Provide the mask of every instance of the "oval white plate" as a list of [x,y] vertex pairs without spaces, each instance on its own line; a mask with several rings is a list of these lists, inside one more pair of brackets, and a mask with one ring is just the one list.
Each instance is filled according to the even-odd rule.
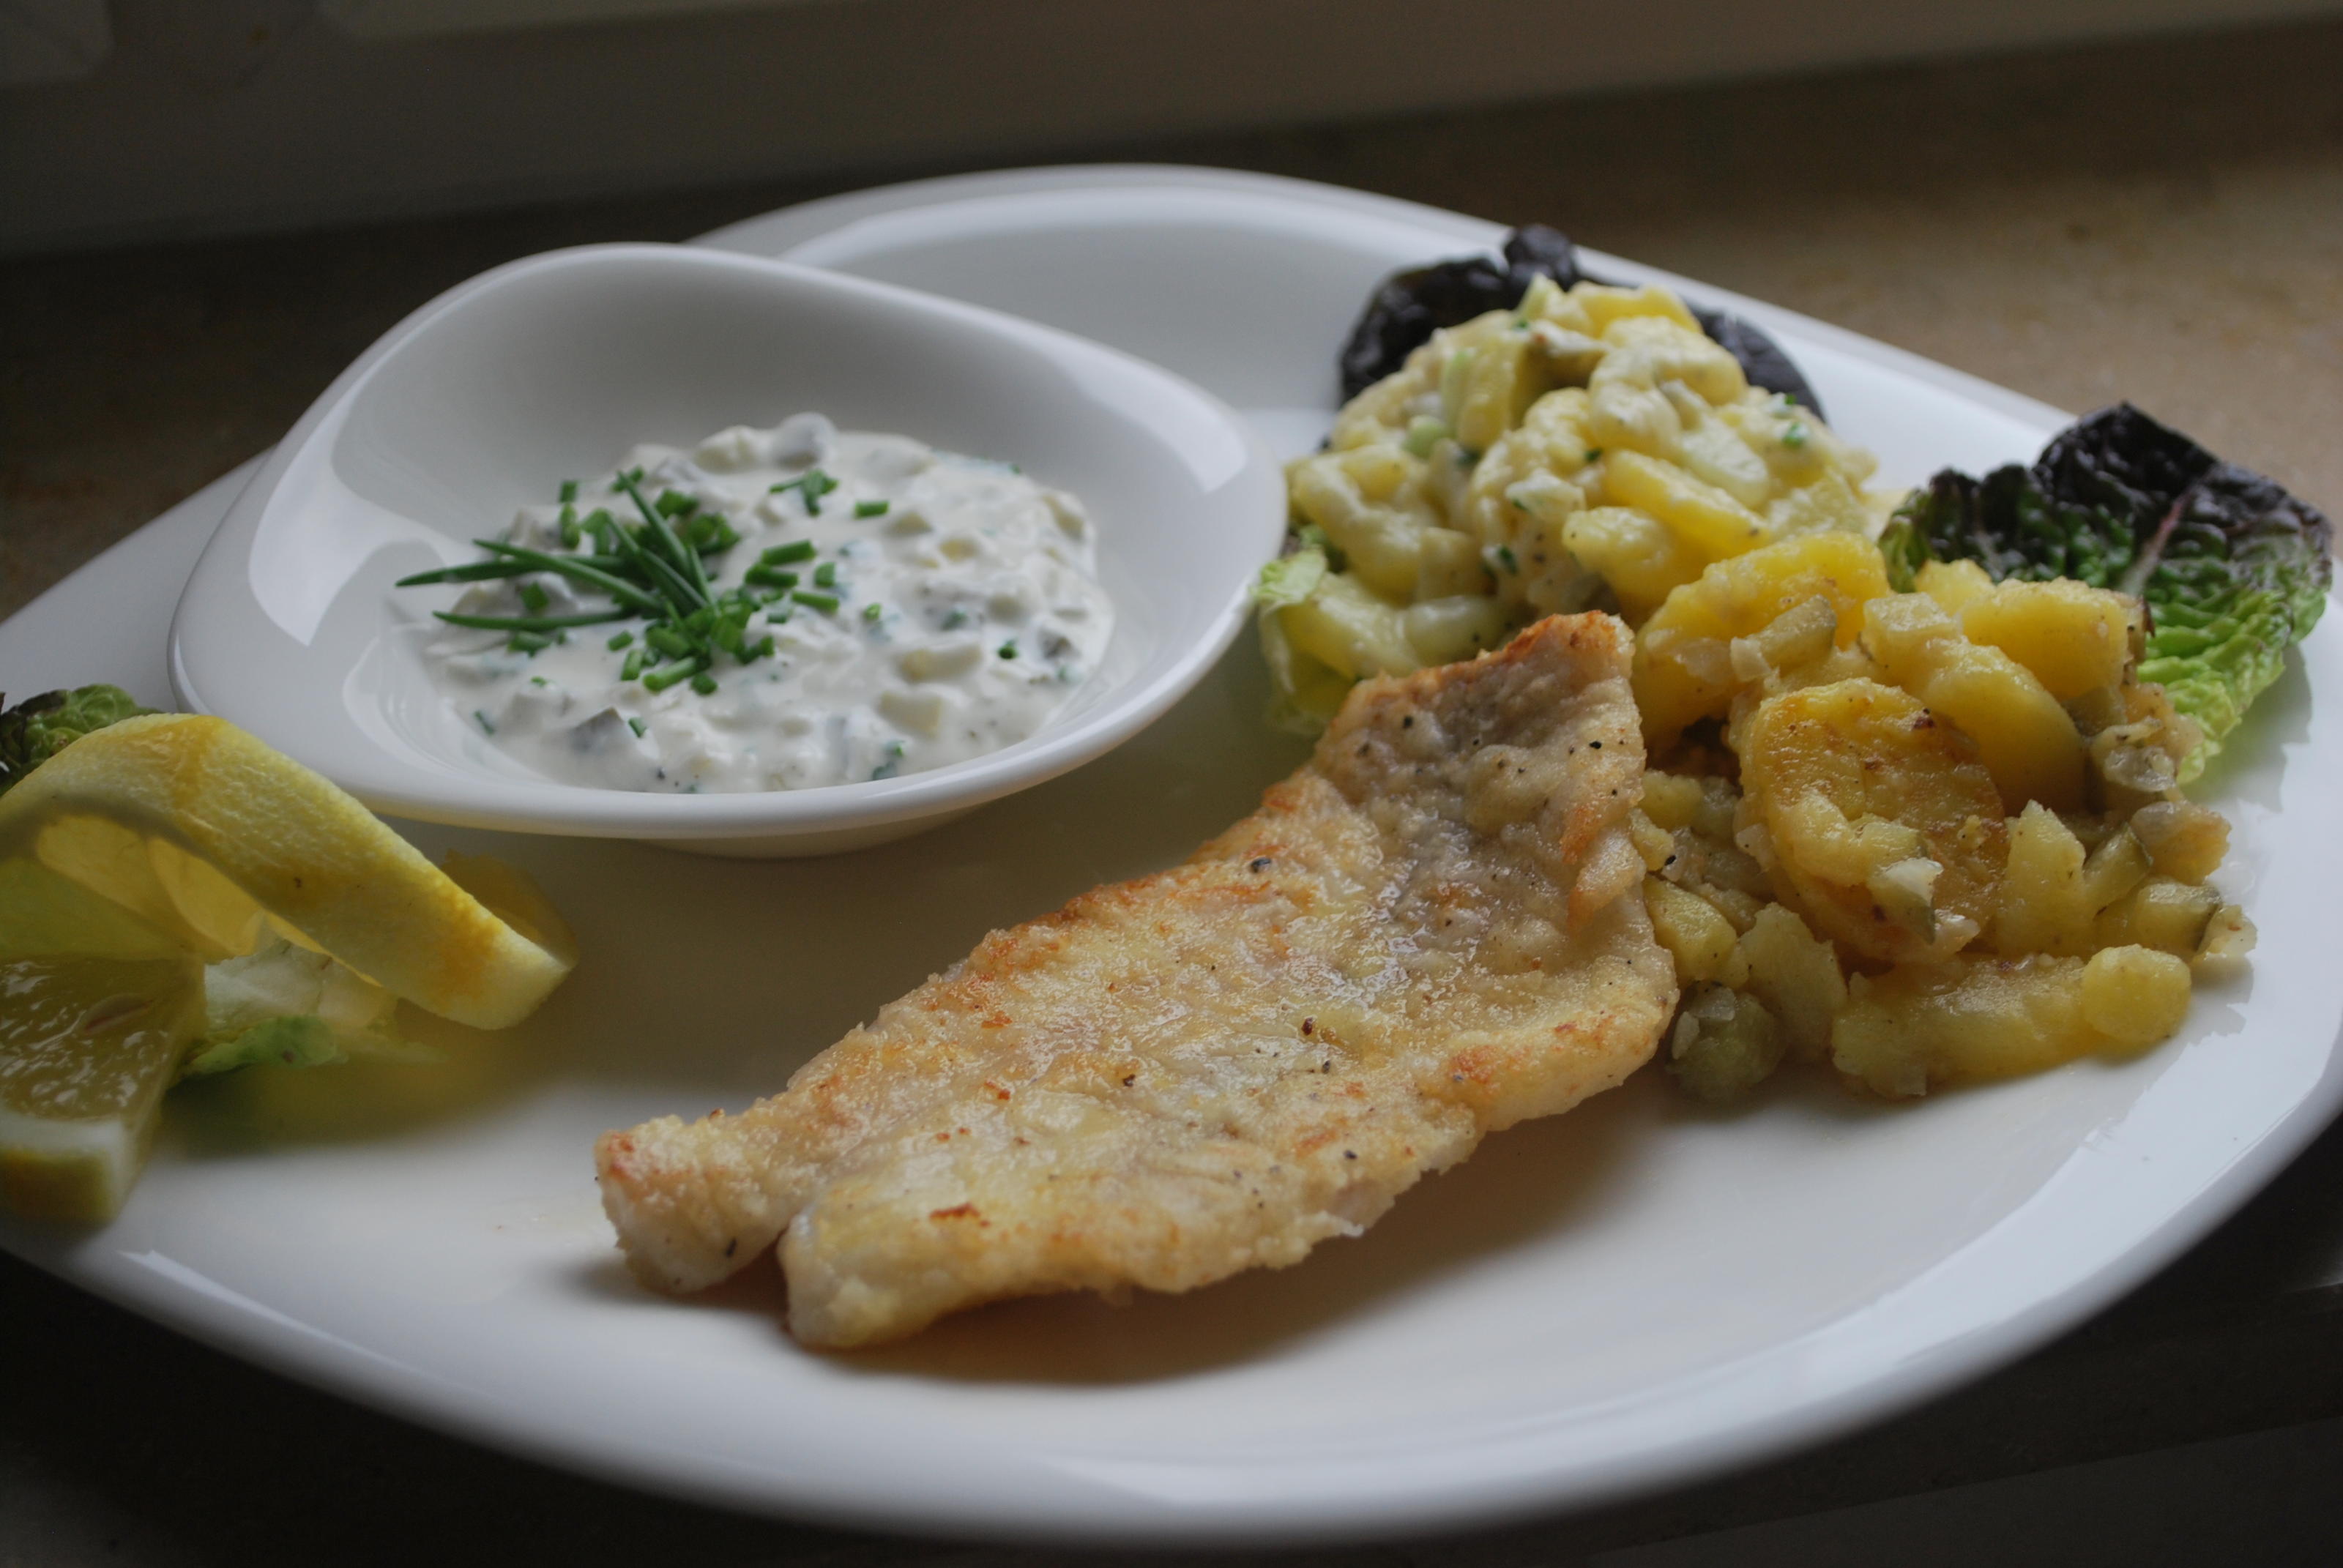
[[[649,839],[725,853],[793,854],[860,847],[933,825],[1091,760],[1159,718],[1223,652],[1243,622],[1246,588],[1284,528],[1283,484],[1267,452],[1219,401],[1151,365],[1030,322],[837,273],[679,246],[615,245],[552,252],[497,267],[422,307],[381,338],[319,397],[240,497],[188,582],[173,626],[172,673],[182,708],[221,715],[327,776],[379,810],[417,819],[518,831]],[[563,477],[606,470],[638,441],[688,445],[728,425],[767,425],[811,408],[853,428],[904,431],[941,448],[1007,461],[1081,497],[1098,521],[1099,572],[1119,611],[1098,671],[1040,733],[990,755],[895,779],[800,790],[682,795],[585,788],[537,776],[487,740],[434,684],[420,653],[427,612],[448,596],[393,587],[406,574],[478,558],[469,539],[498,533],[519,503],[549,497]]]
[[[1233,818],[1299,754],[1261,727],[1258,660],[1242,643],[1162,722],[1104,759],[914,842],[823,862],[724,865],[637,847],[419,829],[419,842],[492,849],[530,867],[578,922],[588,961],[541,1016],[513,1038],[465,1042],[447,1069],[256,1076],[182,1092],[154,1168],[115,1227],[85,1238],[0,1225],[11,1250],[215,1344],[432,1424],[609,1478],[751,1508],[900,1528],[1132,1542],[1357,1536],[1493,1520],[1680,1481],[1872,1421],[2032,1349],[2142,1279],[2231,1211],[2317,1131],[2343,1099],[2343,986],[2325,938],[2343,838],[2320,781],[2343,764],[2343,722],[2308,689],[2343,690],[2343,629],[2327,626],[2257,712],[2211,791],[2237,826],[2227,883],[2263,929],[2250,980],[2204,993],[2184,1037],[2150,1054],[1883,1111],[1793,1078],[1739,1116],[1702,1113],[1650,1074],[1566,1117],[1506,1132],[1460,1170],[1424,1183],[1363,1240],[1326,1245],[1301,1267],[1118,1311],[1081,1298],[1016,1303],[957,1319],[891,1352],[842,1360],[804,1355],[776,1327],[769,1280],[690,1305],[646,1297],[617,1268],[588,1170],[591,1133],[648,1114],[739,1104],[995,925],[1039,912],[1093,882],[1167,864]],[[1240,311],[1195,316],[1188,367],[1224,397],[1282,419],[1331,410],[1332,340],[1381,272],[1491,239],[1494,226],[1349,193],[1197,170],[1076,170],[996,176],[847,198],[728,230],[729,244],[829,243],[833,262],[946,285],[964,232],[970,292],[1097,308],[1119,286],[1137,324],[1168,297],[1191,311],[1210,266],[1316,324],[1307,360]],[[1881,449],[1892,477],[2029,453],[2056,414],[1794,315],[1743,305],[1793,347],[1850,434]],[[226,502],[216,489],[70,580],[0,630],[0,662],[35,679],[117,678],[156,694],[154,645],[117,635]],[[1070,254],[1125,259],[1110,284],[1059,271]],[[882,241],[898,216],[918,243]]]

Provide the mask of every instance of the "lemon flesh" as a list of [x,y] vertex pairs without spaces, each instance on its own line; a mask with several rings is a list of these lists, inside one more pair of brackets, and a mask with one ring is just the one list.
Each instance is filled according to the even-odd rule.
[[0,962],[0,1207],[36,1219],[94,1223],[112,1217],[126,1199],[150,1147],[161,1104],[189,1044],[203,1031],[205,1014],[201,969],[191,957],[19,959]]

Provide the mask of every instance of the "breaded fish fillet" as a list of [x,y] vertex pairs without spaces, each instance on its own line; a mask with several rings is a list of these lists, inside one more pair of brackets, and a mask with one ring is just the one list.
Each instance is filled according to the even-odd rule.
[[1646,1060],[1674,1003],[1674,969],[1650,930],[1625,821],[1640,793],[1643,746],[1627,682],[1631,634],[1612,617],[1549,618],[1479,660],[1365,683],[1354,692],[1303,769],[1267,792],[1261,809],[1174,869],[1083,894],[1057,913],[988,936],[964,961],[894,1002],[795,1073],[787,1090],[737,1116],[659,1120],[601,1138],[597,1151],[604,1201],[635,1273],[665,1292],[707,1287],[779,1240],[793,1333],[815,1346],[857,1346],[910,1333],[949,1312],[1000,1298],[1073,1289],[1187,1291],[1252,1267],[1292,1265],[1325,1237],[1357,1234],[1422,1176],[1463,1160],[1487,1131],[1568,1109]]

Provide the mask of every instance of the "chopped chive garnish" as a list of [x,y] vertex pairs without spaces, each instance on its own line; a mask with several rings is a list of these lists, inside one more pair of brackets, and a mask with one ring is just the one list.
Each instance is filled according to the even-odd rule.
[[1004,659],[1015,659],[1018,656],[1018,649],[1013,639],[1001,645],[997,650],[998,656]]
[[658,596],[606,569],[573,557],[565,557],[527,548],[495,540],[478,539],[473,543],[495,555],[540,570],[550,570],[591,586],[639,610],[654,614],[663,613],[667,608]]
[[702,672],[705,667],[703,659],[696,658],[677,662],[644,675],[641,678],[646,689],[654,692],[660,691]]
[[687,607],[705,605],[710,598],[706,578],[696,553],[687,548],[662,519],[654,519],[647,526],[630,531],[628,535],[640,552],[641,564],[667,593]]
[[[508,648],[531,654],[568,640],[568,628],[639,618],[648,624],[617,631],[604,638],[608,650],[622,655],[620,680],[639,680],[655,692],[689,679],[703,693],[716,689],[712,666],[720,651],[745,662],[774,654],[770,635],[749,640],[747,625],[763,610],[768,625],[786,621],[789,607],[768,608],[794,591],[799,577],[777,566],[809,559],[817,549],[809,540],[772,548],[749,572],[750,585],[716,591],[700,557],[718,558],[741,542],[739,534],[721,510],[670,487],[653,504],[643,492],[644,470],[637,466],[613,477],[608,488],[626,495],[641,521],[624,525],[605,507],[578,518],[578,481],[562,483],[559,524],[566,549],[558,554],[498,539],[474,540],[491,558],[412,575],[399,586],[495,580],[553,573],[616,601],[606,609],[558,615],[543,613],[555,603],[550,583],[541,579],[516,584],[523,614],[434,613],[447,624],[506,633]],[[811,471],[794,483],[812,502],[837,485],[828,475]],[[816,608],[835,610],[835,595],[806,596]]]
[[549,684],[546,678],[542,676],[532,676],[529,680],[533,686],[545,687]]
[[642,579],[641,587],[629,586],[628,591],[642,598],[653,614],[676,615],[698,601],[691,585],[665,559],[632,532],[602,514],[607,525],[598,538],[624,562],[613,574],[634,573]]
[[[620,476],[621,488],[628,495],[644,518],[647,535],[665,558],[659,564],[681,570],[680,583],[688,598],[696,592],[697,602],[703,604],[710,598],[709,585],[696,552],[687,549],[668,525],[666,517],[645,498],[639,486],[639,468],[628,476]],[[648,547],[644,551],[646,560],[655,559]]]
[[401,588],[453,582],[469,582],[520,576],[538,569],[522,562],[505,560],[491,560],[429,570],[397,579],[395,586]]
[[883,612],[880,605],[874,602],[865,606],[861,613],[863,620],[876,623],[881,617]]
[[819,588],[827,588],[836,587],[838,568],[836,561],[827,561],[820,564],[814,571],[813,581]]
[[639,717],[630,717],[626,720],[635,735],[639,738],[645,734],[647,728],[643,719]]
[[854,515],[858,519],[866,518],[885,515],[890,509],[890,502],[885,499],[865,499],[855,503]]
[[719,512],[705,511],[689,519],[687,527],[691,546],[702,555],[719,553],[738,543],[740,536]]
[[[501,558],[428,570],[397,579],[394,587],[410,587],[455,582],[469,582],[518,577],[552,568],[519,559]],[[618,562],[616,558],[596,555],[583,555],[575,557],[548,557],[545,558],[585,567],[589,569],[606,571]]]
[[637,551],[636,565],[668,600],[668,614],[678,617],[690,613],[693,608],[705,603],[705,598],[689,580],[661,554],[631,535],[626,535]]
[[712,675],[704,671],[692,675],[690,680],[691,689],[699,695],[712,695],[718,689],[718,682]]
[[1505,571],[1509,573],[1518,573],[1520,569],[1517,558],[1510,546],[1499,545],[1493,554]]
[[550,632],[568,627],[603,623],[628,618],[631,612],[622,609],[558,617],[491,617],[435,610],[434,615],[447,623],[470,628],[515,632]]
[[809,468],[799,477],[770,486],[769,493],[779,494],[793,489],[799,490],[809,515],[818,517],[820,513],[820,498],[839,487],[839,482],[818,467]]
[[834,595],[799,590],[791,593],[790,598],[796,603],[824,612],[834,612],[839,607],[840,600]]
[[1807,428],[1801,421],[1794,421],[1784,429],[1780,438],[1784,447],[1795,449],[1803,447],[1807,439]]
[[1586,450],[1584,456],[1584,462],[1592,464],[1603,456],[1603,448],[1597,447],[1591,447]]
[[475,709],[474,717],[487,734],[492,737],[496,732],[496,727],[483,710]]

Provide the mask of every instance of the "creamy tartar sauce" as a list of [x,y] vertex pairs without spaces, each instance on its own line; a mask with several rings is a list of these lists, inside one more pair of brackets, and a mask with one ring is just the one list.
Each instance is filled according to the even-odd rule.
[[[686,449],[639,445],[610,476],[563,487],[561,501],[520,509],[503,543],[620,573],[647,539],[644,501],[698,559],[713,612],[697,628],[653,615],[574,575],[548,569],[473,583],[450,608],[466,618],[530,623],[528,630],[441,626],[424,645],[433,680],[464,721],[528,768],[565,782],[648,792],[754,791],[810,788],[910,775],[993,751],[1036,733],[1096,669],[1113,627],[1113,608],[1096,578],[1092,524],[1075,498],[1035,483],[1009,465],[938,451],[905,436],[839,430],[820,414],[800,414],[769,430],[736,426]],[[601,612],[621,619],[556,626]],[[703,640],[711,623],[730,647]]]

